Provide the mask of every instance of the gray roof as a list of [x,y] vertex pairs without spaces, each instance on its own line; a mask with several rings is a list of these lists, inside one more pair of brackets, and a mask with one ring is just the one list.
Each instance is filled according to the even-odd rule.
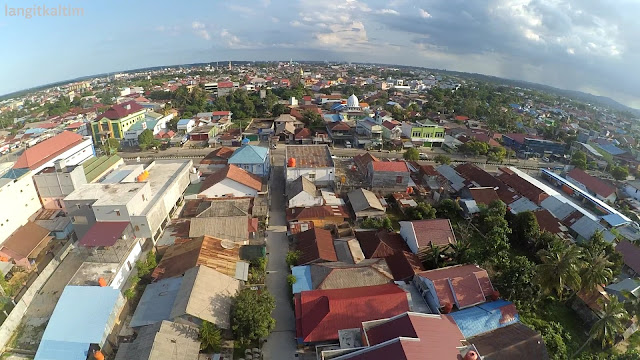
[[530,200],[524,197],[522,197],[508,205],[510,209],[513,214],[516,214],[527,211],[533,211],[539,208],[538,207],[538,206]]
[[619,293],[623,293],[625,291],[631,292],[634,296],[638,297],[640,294],[640,281],[631,278],[627,278],[619,282],[606,286],[605,289]]
[[393,281],[393,276],[385,260],[380,258],[374,259],[366,259],[357,264],[349,264],[341,262],[334,262],[315,264],[309,265],[313,289],[340,289],[367,286],[374,286],[389,283]]
[[604,239],[609,242],[613,242],[615,240],[615,236],[605,228],[597,222],[593,220],[586,216],[584,216],[579,219],[571,226],[571,230],[575,231],[579,235],[583,238],[587,240],[591,238],[596,231],[602,231]]
[[0,261],[0,273],[5,276],[11,271],[14,265],[12,264],[14,263]]
[[140,328],[136,340],[131,343],[125,343],[121,344],[114,360],[128,360],[132,359],[141,360],[197,360],[199,355],[200,345],[198,338],[199,330],[194,327],[167,321],[163,321],[155,324]]
[[169,320],[171,311],[179,289],[183,280],[182,276],[181,277],[169,278],[147,285],[130,322],[130,327],[137,327],[149,325],[165,320]]
[[288,199],[290,200],[297,195],[302,192],[306,192],[312,196],[316,196],[317,190],[316,185],[304,176],[300,176],[295,180],[288,185],[287,190]]
[[53,232],[60,231],[64,231],[68,227],[71,222],[71,217],[56,217],[52,219],[37,220],[33,221],[38,225],[48,230]]
[[370,209],[379,210],[383,212],[386,211],[374,193],[368,190],[360,188],[352,191],[348,193],[348,197],[354,212],[358,213],[358,212]]
[[240,281],[205,266],[197,266],[188,270],[185,274],[170,315],[171,319],[186,315],[192,316],[212,323],[222,329],[230,329],[230,315],[232,299],[240,288]]
[[209,206],[202,211],[198,213],[197,217],[201,218],[210,217],[218,217],[241,216],[246,216],[249,214],[251,205],[251,199],[245,198],[241,198],[239,199],[235,199],[213,200],[209,202]]
[[437,166],[436,171],[446,178],[451,184],[452,188],[456,191],[458,191],[464,187],[465,179],[456,172],[451,166],[447,165],[442,165],[438,167]]
[[541,202],[541,207],[549,211],[553,216],[560,220],[563,220],[576,210],[574,207],[567,203],[559,200],[555,197],[551,196]]
[[190,237],[194,238],[207,235],[225,240],[236,241],[247,241],[249,236],[248,227],[248,216],[244,216],[212,217],[203,218],[197,217],[190,220],[189,238]]
[[336,254],[338,261],[350,264],[358,263],[365,259],[365,256],[360,245],[359,241],[355,238],[349,239],[334,239],[334,246]]

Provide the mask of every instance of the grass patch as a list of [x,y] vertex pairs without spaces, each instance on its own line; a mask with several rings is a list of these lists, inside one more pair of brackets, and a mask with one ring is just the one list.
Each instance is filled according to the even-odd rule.
[[386,216],[391,220],[392,226],[394,230],[400,230],[400,228],[399,221],[403,221],[406,219],[404,214],[395,206],[389,206],[386,212]]

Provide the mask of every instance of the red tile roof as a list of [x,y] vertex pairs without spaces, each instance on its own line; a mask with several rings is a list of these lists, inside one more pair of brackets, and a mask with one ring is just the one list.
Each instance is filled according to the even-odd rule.
[[615,250],[622,254],[624,263],[636,273],[640,273],[640,247],[637,246],[625,239],[623,239],[615,246]]
[[104,118],[109,118],[107,119],[115,120],[123,118],[131,114],[132,114],[145,109],[134,101],[129,101],[123,103],[114,105],[102,114],[97,117],[96,120],[100,120]]
[[381,230],[355,231],[356,238],[359,242],[362,250],[366,258],[383,258],[391,255],[397,251],[409,251],[408,247],[400,235],[397,233],[383,229]]
[[472,197],[476,202],[478,204],[488,205],[492,202],[500,199],[498,195],[494,189],[490,187],[484,187],[480,188],[473,188],[469,189]]
[[223,168],[208,176],[203,182],[199,192],[201,192],[220,182],[225,179],[230,179],[236,182],[258,191],[262,190],[262,180],[257,176],[245,170],[234,165],[228,165]]
[[84,125],[85,123],[81,121],[80,121],[69,124],[64,128],[67,129],[76,129]]
[[330,231],[318,228],[313,228],[296,235],[298,241],[297,250],[300,251],[300,256],[298,261],[298,265],[304,265],[315,262],[322,261],[338,261],[334,246],[332,235]]
[[425,270],[418,256],[410,252],[411,251],[396,250],[392,255],[385,257],[385,259],[390,270],[396,281],[403,281],[412,278],[417,273]]
[[558,219],[553,216],[548,210],[544,209],[539,211],[535,211],[534,214],[536,218],[541,231],[546,231],[555,234],[560,233],[561,231]]
[[332,131],[347,131],[351,130],[351,127],[347,124],[344,122],[336,122],[326,126]]
[[218,88],[232,88],[234,86],[233,82],[218,82]]
[[295,140],[310,139],[312,135],[312,131],[310,129],[306,128],[300,128],[295,131],[294,138]]
[[124,231],[129,226],[129,222],[96,222],[79,241],[79,245],[86,247],[98,247],[103,246],[107,247],[112,246],[121,238]]
[[330,217],[341,217],[347,220],[350,216],[344,206],[317,206],[301,208],[292,208],[286,210],[287,218],[288,221],[297,220],[309,220],[322,219]]
[[455,119],[459,121],[464,121],[469,120],[469,117],[465,116],[456,116]]
[[54,158],[84,141],[83,137],[81,135],[68,131],[64,131],[59,134],[25,150],[13,166],[14,169],[23,168],[35,169],[43,165]]
[[230,114],[230,111],[213,111],[212,114],[214,116],[226,116]]
[[536,139],[542,139],[540,136],[524,134],[512,133],[508,134],[504,134],[501,136],[507,137],[511,139],[520,144],[524,144],[524,140],[525,138]]
[[584,171],[578,168],[575,168],[567,173],[568,176],[580,183],[584,185],[589,191],[606,198],[615,193],[616,189],[615,187],[610,185],[596,177],[590,175]]
[[227,147],[221,147],[214,150],[205,156],[200,162],[200,164],[212,164],[217,162],[214,160],[222,159],[227,160],[234,154],[234,149]]
[[[465,339],[455,322],[450,316],[414,313],[405,313],[384,321],[379,321],[374,325],[363,324],[369,348],[363,349],[349,359],[357,359],[379,360],[395,359],[417,360],[430,359],[447,359],[451,360],[458,359],[460,346]],[[375,347],[372,347],[387,342],[386,344]],[[388,342],[394,339],[398,341]]]
[[480,168],[474,164],[470,163],[466,163],[455,166],[455,170],[470,183],[472,183],[480,187],[504,187],[505,185],[500,181],[496,178],[484,170]]
[[446,303],[453,305],[458,304],[458,308],[463,308],[485,302],[486,298],[490,296],[494,290],[487,272],[476,265],[459,265],[421,272],[416,275],[432,281],[441,307]]
[[409,172],[409,169],[405,161],[378,161],[376,162],[372,162],[371,164],[374,172]]
[[338,340],[338,330],[361,327],[363,322],[373,320],[395,316],[409,310],[406,292],[393,283],[382,285],[341,289],[304,291],[295,295],[296,337],[307,343]]
[[455,243],[456,239],[449,219],[431,219],[427,220],[419,220],[409,221],[412,225],[415,233],[419,248],[427,247],[431,243],[435,246],[443,246],[451,243]]
[[545,199],[550,196],[546,192],[522,178],[507,168],[500,168],[501,173],[497,178],[504,183],[512,188],[517,192],[523,196],[527,198],[538,205]]

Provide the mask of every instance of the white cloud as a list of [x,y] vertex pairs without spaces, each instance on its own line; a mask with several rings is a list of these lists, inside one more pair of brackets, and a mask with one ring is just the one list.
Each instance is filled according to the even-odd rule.
[[399,15],[399,12],[393,9],[381,9],[375,12],[378,14],[389,15]]
[[420,8],[419,11],[420,16],[423,18],[427,19],[432,17],[432,15],[424,9]]
[[209,33],[206,29],[206,25],[202,23],[197,21],[193,21],[195,22],[192,22],[192,28],[194,32],[197,36],[202,38],[206,40],[210,40],[211,38],[210,34]]
[[573,55],[575,54],[575,49],[571,48],[567,48],[567,50],[566,50],[568,54]]
[[280,19],[276,17],[271,17],[271,21],[274,23],[279,23],[280,21]]
[[302,23],[300,21],[296,20],[290,22],[290,25],[294,27],[298,27],[302,26]]

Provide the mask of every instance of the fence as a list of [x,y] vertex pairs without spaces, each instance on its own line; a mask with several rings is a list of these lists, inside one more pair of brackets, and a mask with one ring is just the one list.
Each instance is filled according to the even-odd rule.
[[23,317],[36,294],[37,294],[62,261],[74,247],[72,241],[69,241],[56,255],[47,265],[33,282],[30,287],[26,290],[9,315],[0,327],[0,349],[4,349],[15,331],[20,324]]

